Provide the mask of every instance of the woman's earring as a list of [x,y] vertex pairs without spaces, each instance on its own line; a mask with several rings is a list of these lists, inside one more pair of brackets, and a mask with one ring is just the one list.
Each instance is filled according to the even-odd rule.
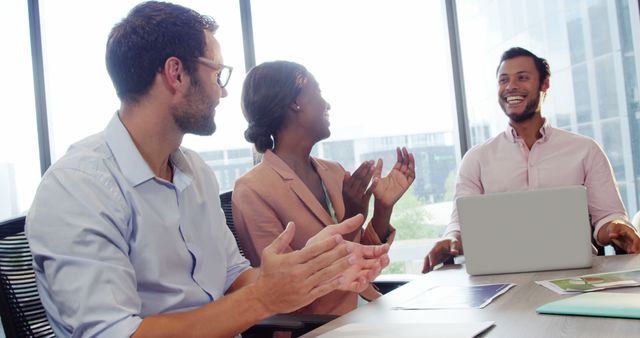
[[300,106],[298,105],[296,105],[295,108],[296,110],[300,110]]

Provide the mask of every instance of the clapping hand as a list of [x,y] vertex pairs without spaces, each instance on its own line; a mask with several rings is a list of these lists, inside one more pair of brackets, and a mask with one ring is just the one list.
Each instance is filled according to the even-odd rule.
[[254,284],[255,296],[270,314],[290,312],[302,307],[342,286],[345,282],[341,275],[358,261],[352,258],[343,238],[338,235],[327,235],[312,244],[306,245],[303,249],[287,252],[295,233],[295,224],[290,221],[285,230],[268,246],[262,252],[262,262],[257,279]]
[[[349,255],[349,268],[344,271],[340,277],[340,285],[338,289],[347,291],[360,292],[364,291],[373,280],[380,274],[381,270],[389,264],[388,252],[389,248],[389,244],[377,245],[363,245],[355,242],[345,241]],[[351,233],[361,226],[364,221],[364,217],[360,214],[346,220],[341,223],[333,225],[329,225],[308,241],[305,247],[335,236]]]
[[392,207],[408,189],[415,179],[415,162],[413,154],[409,152],[404,146],[401,150],[398,146],[396,150],[397,154],[397,161],[392,169],[387,176],[381,178],[382,166],[382,160],[379,159],[374,169],[373,178],[372,191],[377,203],[381,203],[384,207]]
[[344,219],[352,217],[358,214],[362,214],[366,220],[366,218],[368,213],[369,203],[374,185],[369,186],[374,173],[374,161],[364,161],[351,175],[347,170],[345,173],[343,183],[343,190],[342,190],[345,207],[345,214]]

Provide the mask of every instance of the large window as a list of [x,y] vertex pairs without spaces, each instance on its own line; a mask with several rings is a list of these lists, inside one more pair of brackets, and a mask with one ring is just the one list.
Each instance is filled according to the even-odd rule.
[[216,173],[221,191],[232,190],[236,179],[243,174],[253,166],[252,146],[243,137],[246,126],[246,122],[242,114],[240,106],[240,98],[242,85],[246,73],[243,49],[243,40],[241,27],[239,1],[213,1],[191,0],[179,2],[200,12],[211,16],[220,24],[220,28],[215,35],[220,42],[225,63],[234,67],[232,76],[227,88],[228,96],[222,100],[216,111],[215,117],[217,128],[213,136],[209,137],[186,135],[183,144],[198,151]]
[[3,66],[4,80],[0,84],[2,103],[0,118],[0,221],[23,213],[27,210],[33,198],[40,176],[40,163],[39,158],[32,70],[27,3],[11,1],[4,4],[0,16],[0,35],[0,43],[3,47],[3,51],[0,55],[0,62]]
[[449,220],[454,176],[459,155],[452,90],[448,41],[444,11],[440,1],[391,1],[369,0],[353,1],[323,0],[313,1],[280,0],[276,1],[252,1],[252,11],[257,63],[274,60],[289,60],[303,64],[319,81],[324,97],[331,105],[330,115],[332,136],[315,147],[315,155],[340,162],[348,170],[353,170],[364,160],[383,158],[386,170],[395,163],[395,146],[406,146],[415,154],[417,177],[412,188],[396,205],[392,220],[397,231],[391,254],[393,263],[387,272],[416,272],[422,268],[422,260],[430,243],[441,234]]
[[[97,2],[40,0],[40,12],[42,28],[47,101],[53,161],[61,157],[72,143],[103,129],[119,107],[119,102],[105,67],[105,48],[109,31],[119,21],[140,1],[134,0],[118,0]],[[242,138],[244,122],[239,106],[239,94],[245,71],[238,1],[219,2],[189,1],[173,1],[211,16],[220,24],[216,37],[221,43],[225,63],[234,66],[235,70],[228,86],[229,96],[221,101],[216,113],[217,130],[212,137],[186,135],[183,145],[199,152],[216,172],[223,190],[232,188],[235,178],[252,166],[250,146]],[[242,148],[248,155],[240,158],[233,153]]]
[[[317,78],[330,105],[332,136],[314,148],[314,155],[339,162],[350,171],[367,159],[383,158],[387,171],[393,162],[395,146],[407,146],[416,156],[417,179],[410,191],[397,204],[391,223],[399,230],[391,254],[393,262],[386,272],[417,272],[421,269],[422,258],[449,221],[455,176],[461,155],[452,87],[452,70],[445,4],[456,4],[468,120],[461,121],[473,146],[502,131],[508,123],[497,104],[495,72],[500,54],[511,46],[522,46],[550,60],[552,71],[551,87],[543,111],[555,126],[595,138],[610,158],[624,203],[632,216],[640,203],[640,55],[640,12],[638,0],[477,0],[473,1],[375,0],[253,0],[251,6],[255,56],[258,63],[278,59],[296,61],[306,66]],[[48,130],[52,162],[61,157],[72,142],[102,130],[120,106],[103,62],[108,31],[140,0],[86,1],[33,0],[40,9]],[[40,167],[29,30],[28,2],[8,1],[0,12],[0,43],[6,47],[0,55],[8,79],[0,85],[3,100],[0,127],[0,220],[27,211],[39,182]],[[245,72],[240,7],[250,1],[174,0],[216,19],[221,27],[215,36],[220,40],[226,63],[235,67],[226,97],[216,111],[217,132],[211,137],[185,136],[184,145],[199,152],[218,176],[222,190],[233,189],[234,180],[253,166],[253,151],[242,135],[247,125],[240,111],[239,97]]]
[[548,59],[552,70],[551,84],[542,113],[557,127],[595,138],[605,151],[611,162],[623,200],[631,216],[637,211],[639,192],[636,186],[640,173],[640,114],[638,83],[638,42],[640,38],[638,2],[634,0],[609,1],[603,0],[573,1],[480,0],[476,1],[458,1],[458,18],[470,129],[485,131],[472,134],[472,143],[477,144],[505,129],[507,121],[497,103],[497,89],[495,73],[501,53],[510,47],[520,46]]

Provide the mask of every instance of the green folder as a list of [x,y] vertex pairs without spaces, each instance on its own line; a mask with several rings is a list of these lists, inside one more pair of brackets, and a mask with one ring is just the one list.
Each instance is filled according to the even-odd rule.
[[539,313],[548,314],[558,314],[607,317],[640,318],[640,293],[622,293],[600,292],[590,292],[581,294],[572,297],[548,303],[535,310]]

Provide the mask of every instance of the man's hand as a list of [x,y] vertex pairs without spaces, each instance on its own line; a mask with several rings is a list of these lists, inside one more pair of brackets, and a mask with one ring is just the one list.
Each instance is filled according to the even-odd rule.
[[381,179],[382,165],[382,160],[379,159],[374,170],[372,189],[376,202],[386,207],[392,207],[408,189],[415,179],[415,162],[413,154],[409,152],[404,146],[402,149],[397,148],[397,161],[392,169],[387,176]]
[[345,174],[343,182],[343,198],[345,206],[345,213],[344,220],[360,213],[366,218],[368,211],[369,203],[372,193],[373,183],[369,188],[369,186],[375,170],[374,161],[365,161],[351,174],[347,171]]
[[369,285],[381,272],[389,263],[388,253],[389,249],[389,244],[377,245],[363,245],[359,243],[348,242],[346,243],[350,248],[351,254],[361,258],[361,264],[353,265],[342,274],[344,278],[338,288],[342,290],[360,293],[367,289]]
[[609,240],[616,245],[624,250],[629,254],[635,254],[640,253],[640,238],[636,230],[632,227],[625,223],[616,221],[611,221],[608,225],[607,229]]
[[264,307],[267,313],[286,313],[296,310],[337,289],[359,292],[365,289],[369,282],[377,276],[382,268],[388,264],[388,245],[368,246],[346,241],[342,238],[342,234],[352,232],[362,225],[363,219],[360,214],[339,224],[328,226],[309,240],[303,249],[285,253],[295,233],[295,224],[291,221],[284,231],[268,246],[263,250],[261,268],[254,287],[255,296]]
[[424,262],[422,273],[426,273],[432,271],[434,267],[443,262],[452,256],[456,256],[460,254],[462,248],[461,243],[456,239],[450,238],[446,238],[438,241],[431,250],[425,257]]
[[295,234],[295,224],[291,221],[282,233],[268,246],[262,251],[262,262],[259,274],[254,286],[255,296],[264,307],[267,313],[287,313],[298,309],[338,288],[342,281],[339,276],[352,265],[359,262],[349,252],[341,235],[329,236],[300,250],[287,253],[285,252]]
[[[342,274],[341,282],[338,289],[347,291],[360,292],[364,291],[370,283],[380,274],[381,270],[389,264],[388,252],[389,248],[389,244],[377,245],[365,245],[348,241],[344,241],[352,261],[352,266]],[[309,239],[305,247],[338,235],[344,235],[353,232],[362,226],[364,219],[361,213],[338,224],[328,226],[313,237]]]

